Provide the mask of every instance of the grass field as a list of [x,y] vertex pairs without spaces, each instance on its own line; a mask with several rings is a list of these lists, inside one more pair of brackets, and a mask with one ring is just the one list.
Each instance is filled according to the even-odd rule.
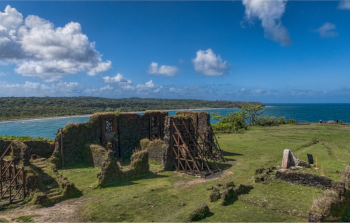
[[[302,222],[307,222],[308,212],[314,197],[319,197],[324,193],[322,189],[299,185],[273,179],[267,183],[254,183],[253,178],[257,168],[281,165],[283,149],[291,149],[299,159],[307,160],[307,153],[311,153],[318,160],[319,168],[322,161],[324,169],[324,174],[334,180],[340,180],[341,176],[334,171],[342,172],[343,168],[350,163],[350,125],[330,125],[313,124],[309,125],[285,125],[269,127],[252,127],[243,134],[217,134],[218,140],[228,162],[220,166],[225,170],[221,177],[205,180],[168,171],[156,174],[156,170],[161,167],[153,164],[150,169],[154,171],[149,175],[108,185],[108,187],[99,189],[92,189],[92,185],[96,180],[96,174],[101,170],[91,167],[87,167],[82,164],[77,164],[66,169],[59,171],[78,187],[83,192],[83,196],[90,198],[88,202],[81,206],[79,213],[85,221],[105,222],[134,221],[159,221],[185,221],[190,213],[196,208],[205,203],[209,206],[211,214],[202,221],[217,221],[224,222],[241,221],[256,221],[281,222],[285,221]],[[255,187],[248,193],[232,199],[227,206],[222,206],[217,202],[209,202],[210,191],[206,190],[207,187],[214,186],[218,183],[222,183],[234,180],[235,185],[241,184],[250,184]],[[309,172],[319,174],[319,171],[305,169]],[[180,206],[181,202],[185,202],[185,206]]]

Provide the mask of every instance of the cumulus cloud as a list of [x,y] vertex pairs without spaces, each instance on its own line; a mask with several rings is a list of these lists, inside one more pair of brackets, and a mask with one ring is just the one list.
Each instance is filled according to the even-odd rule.
[[205,51],[199,50],[197,53],[197,57],[194,59],[192,59],[194,66],[195,71],[203,74],[209,76],[219,76],[228,74],[230,67],[227,63],[227,61],[223,62],[219,54],[217,57],[210,48]]
[[105,83],[119,83],[123,82],[131,84],[132,82],[132,81],[125,78],[125,76],[124,78],[122,74],[118,73],[115,77],[111,77],[107,76],[103,77]]
[[95,50],[95,43],[89,41],[87,36],[82,33],[82,29],[79,23],[71,22],[62,27],[55,28],[52,23],[37,16],[31,15],[24,19],[22,14],[8,5],[3,12],[0,12],[0,59],[3,63],[8,61],[17,65],[16,72],[26,76],[37,76],[42,78],[46,81],[57,81],[63,76],[69,74],[74,74],[82,71],[86,71],[88,75],[96,75],[97,73],[106,71],[111,69],[111,61],[103,62],[98,51]]
[[131,80],[126,79],[122,74],[118,73],[116,76],[112,77],[107,76],[103,77],[105,83],[112,83],[118,85],[118,89],[129,90],[127,91],[134,90],[135,88]]
[[26,81],[24,84],[13,84],[5,82],[0,82],[0,95],[3,96],[58,96],[56,95],[72,96],[77,95],[83,92],[83,87],[76,82],[60,82],[55,84],[49,85]]
[[179,70],[176,66],[172,66],[162,65],[159,67],[158,68],[158,63],[152,62],[149,68],[148,73],[151,74],[161,75],[170,76],[174,76]]
[[245,11],[246,19],[251,22],[253,18],[257,17],[261,20],[262,26],[264,29],[265,37],[273,40],[280,43],[282,45],[288,45],[292,43],[287,29],[282,25],[281,18],[285,11],[285,7],[288,0],[243,0],[242,3],[246,7]]
[[342,2],[341,0],[338,7],[341,9],[346,9],[350,10],[350,0],[343,0]]
[[334,24],[330,23],[326,22],[328,23],[325,23],[324,25],[314,31],[317,32],[318,32],[320,36],[320,37],[325,38],[338,36],[339,34],[333,30],[336,30],[336,26]]
[[138,84],[136,88],[137,90],[141,92],[152,93],[157,93],[161,91],[163,87],[162,86],[158,87],[158,86],[154,84],[152,80],[149,81],[144,84]]

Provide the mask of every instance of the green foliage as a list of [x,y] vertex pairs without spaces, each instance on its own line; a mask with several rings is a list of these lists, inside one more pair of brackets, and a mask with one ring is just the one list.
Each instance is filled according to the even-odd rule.
[[[167,99],[145,98],[130,98],[114,99],[95,97],[0,97],[0,120],[5,120],[22,118],[41,117],[76,115],[93,114],[97,112],[107,112],[115,113],[119,109],[120,112],[155,110],[171,110],[205,108],[239,108],[247,102],[233,101],[213,101],[201,100],[179,99]],[[262,103],[256,102],[255,104],[263,105]]]
[[38,137],[34,138],[30,136],[6,136],[8,135],[2,136],[0,133],[0,140],[6,140],[13,141],[11,140],[27,141],[44,141],[51,142],[55,141],[51,139],[47,139],[43,137]]
[[31,219],[34,217],[38,216],[40,215],[29,215],[25,216],[22,216],[12,219],[12,221],[21,222],[35,222]]
[[265,111],[261,105],[257,105],[249,103],[247,104],[242,106],[242,111],[247,112],[245,113],[249,116],[248,121],[248,123],[251,125],[255,125],[256,123],[256,118],[260,116],[261,114],[265,112]]
[[121,113],[121,109],[116,109],[114,113],[116,117]]
[[146,149],[148,146],[150,142],[150,140],[146,138],[144,140],[143,138],[140,142],[141,149]]
[[271,127],[273,125],[283,124],[287,124],[296,123],[296,120],[292,119],[285,120],[285,117],[283,116],[281,116],[277,118],[274,116],[269,116],[265,115],[267,116],[258,116],[255,120],[255,125],[267,126],[270,122]]
[[244,111],[240,111],[232,113],[230,111],[225,115],[227,116],[222,116],[221,117],[220,112],[215,113],[211,113],[212,119],[218,120],[217,124],[211,124],[212,127],[214,131],[229,131],[238,132],[239,130],[244,128],[246,124],[246,120],[248,117],[246,112]]

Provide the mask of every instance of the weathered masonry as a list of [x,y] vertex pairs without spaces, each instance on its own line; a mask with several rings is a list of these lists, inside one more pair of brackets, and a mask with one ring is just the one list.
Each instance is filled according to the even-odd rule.
[[147,111],[142,115],[131,113],[122,113],[117,116],[112,113],[97,113],[92,116],[88,122],[75,124],[71,123],[65,126],[62,131],[57,133],[54,145],[61,154],[60,156],[66,164],[83,161],[86,155],[84,152],[84,146],[87,144],[99,144],[106,148],[111,148],[115,153],[115,157],[121,157],[126,154],[130,154],[136,148],[140,148],[140,140],[146,138],[151,140],[158,139],[163,139],[164,135],[164,120],[168,113],[163,111]]
[[122,157],[127,154],[131,154],[136,149],[140,149],[140,140],[147,139],[151,141],[158,140],[164,141],[164,147],[160,148],[160,154],[163,167],[177,171],[203,177],[220,170],[216,162],[219,161],[225,162],[225,161],[210,125],[210,115],[205,112],[178,112],[176,116],[168,116],[168,112],[160,111],[147,111],[142,115],[131,113],[121,113],[116,116],[114,113],[97,113],[92,116],[88,122],[75,124],[71,123],[57,133],[55,143],[55,157],[57,165],[63,165],[71,163],[84,161],[99,160],[94,150],[90,145],[100,145],[107,150],[112,151],[115,157]]
[[225,162],[225,160],[217,143],[214,142],[215,135],[211,129],[209,122],[210,118],[209,114],[204,112],[198,113],[184,113],[178,113],[177,116],[166,117],[165,122],[165,136],[164,140],[166,145],[165,158],[163,161],[165,167],[178,172],[204,177],[221,170],[217,164],[217,161]]

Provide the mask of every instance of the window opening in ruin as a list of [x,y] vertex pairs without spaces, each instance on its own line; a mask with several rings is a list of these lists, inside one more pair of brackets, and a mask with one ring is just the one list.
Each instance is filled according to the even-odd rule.
[[113,123],[113,118],[106,118],[105,121],[105,132],[114,132]]

